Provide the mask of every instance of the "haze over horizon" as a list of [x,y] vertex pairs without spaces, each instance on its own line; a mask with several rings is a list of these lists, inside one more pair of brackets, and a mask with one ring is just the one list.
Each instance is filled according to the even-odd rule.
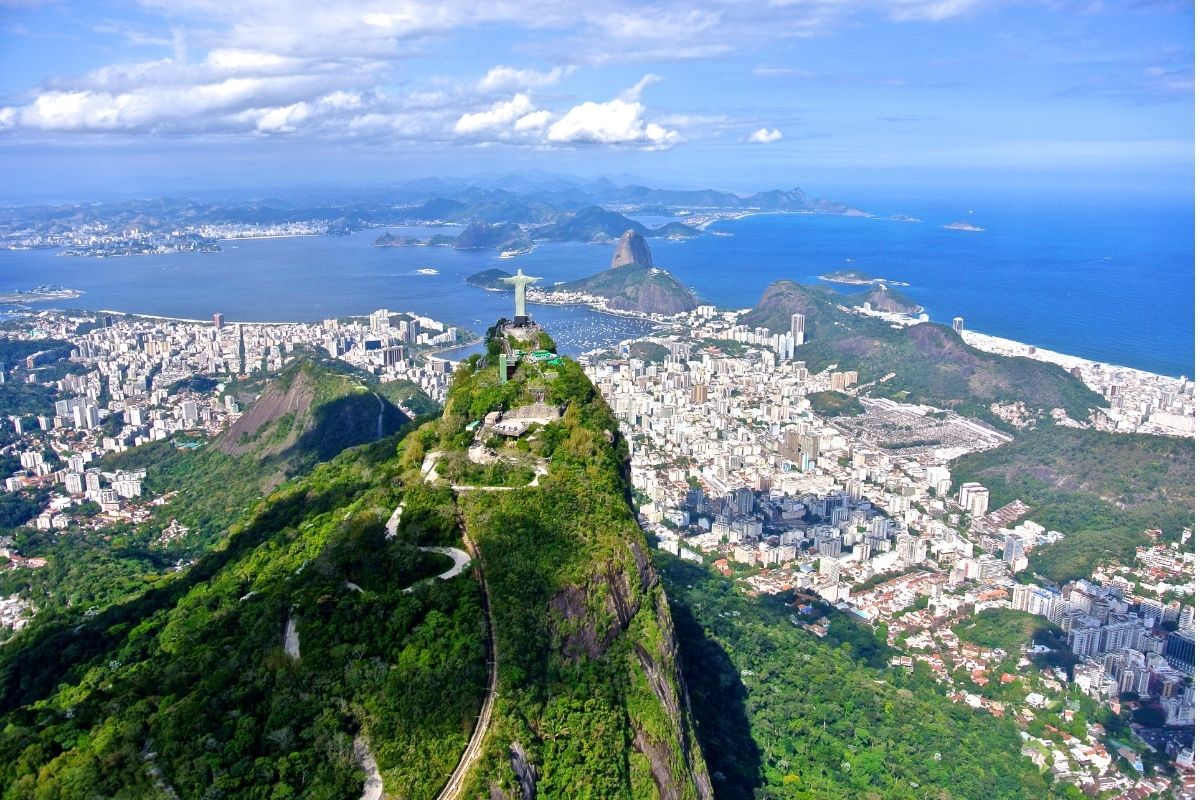
[[7,177],[0,203],[76,200],[221,188],[382,185],[422,176],[502,175],[530,170],[586,176],[635,175],[660,185],[750,190],[798,185],[814,194],[837,196],[849,187],[1006,188],[1159,193],[1191,198],[1194,178],[1194,6],[1185,2],[1013,3],[983,0],[885,0],[880,2],[662,3],[641,7],[602,1],[580,8],[542,2],[361,4],[352,9],[320,3],[261,0],[230,6],[210,0],[70,5],[12,0],[0,4],[0,168]]

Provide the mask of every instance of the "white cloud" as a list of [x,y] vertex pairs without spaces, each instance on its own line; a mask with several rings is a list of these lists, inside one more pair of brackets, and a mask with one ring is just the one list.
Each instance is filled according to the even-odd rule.
[[364,103],[364,99],[361,93],[355,92],[350,92],[338,90],[331,93],[320,98],[318,102],[320,106],[335,111],[344,111],[358,109],[362,107]]
[[219,72],[271,72],[287,69],[293,70],[299,65],[297,60],[266,52],[251,50],[222,48],[210,52],[204,62]]
[[454,126],[454,133],[461,135],[468,135],[489,132],[502,133],[512,128],[513,124],[536,109],[526,94],[515,94],[511,100],[495,102],[487,111],[463,114]]
[[604,103],[586,102],[572,108],[549,128],[546,139],[552,143],[642,144],[658,148],[669,147],[681,141],[677,131],[667,129],[656,123],[647,123],[644,119],[645,110],[641,103],[628,101],[618,98]]
[[517,132],[539,130],[544,129],[551,117],[551,112],[544,110],[534,112],[530,113],[518,119],[514,124],[514,128]]
[[256,129],[262,133],[291,133],[295,131],[297,125],[303,122],[311,116],[311,110],[307,103],[301,102],[286,107],[274,108],[263,111],[260,115],[256,124]]
[[639,100],[644,89],[662,80],[661,76],[652,73],[648,73],[641,78],[635,85],[624,91],[620,94],[619,99],[628,102],[635,102]]
[[558,65],[545,73],[530,69],[517,69],[505,66],[496,66],[489,70],[485,77],[480,80],[477,87],[482,93],[505,90],[537,88],[556,84],[575,70],[573,66],[563,67]]
[[[561,83],[576,68],[558,65],[544,70],[497,64],[479,79],[402,77],[398,66],[414,55],[428,53],[433,37],[468,29],[509,26],[529,35],[521,52],[539,52],[553,62],[601,63],[714,57],[768,38],[807,36],[868,13],[896,20],[938,20],[968,13],[995,0],[775,0],[765,3],[734,3],[723,0],[667,0],[637,9],[615,0],[590,0],[585,9],[551,0],[363,0],[351,4],[312,0],[138,0],[143,12],[159,19],[138,21],[138,30],[112,25],[110,37],[162,47],[163,59],[104,66],[80,76],[50,77],[0,113],[6,137],[28,131],[188,134],[229,133],[252,135],[290,132],[335,137],[415,131],[417,137],[458,135],[475,139],[544,144],[597,143],[668,147],[704,125],[683,123],[684,116],[648,118],[641,96],[659,78],[651,73],[609,101],[576,101],[564,111],[530,99],[536,90]],[[1184,90],[1186,82],[1164,75],[1148,77]],[[36,4],[37,0],[0,0],[0,7]],[[481,103],[512,96],[488,107]]]
[[748,136],[748,141],[752,143],[765,144],[776,142],[782,139],[783,135],[778,128],[771,129],[761,128]]

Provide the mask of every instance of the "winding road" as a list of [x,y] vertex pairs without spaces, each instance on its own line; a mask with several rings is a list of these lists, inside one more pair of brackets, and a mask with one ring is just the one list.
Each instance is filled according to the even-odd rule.
[[[490,599],[481,568],[477,566],[476,571],[483,589],[483,603],[490,647],[490,673],[488,694],[472,736],[460,761],[445,787],[439,795],[439,799],[457,797],[467,772],[478,757],[490,720],[497,684],[495,644],[491,632]],[[354,740],[354,755],[367,776],[360,800],[381,800],[384,788],[378,765],[362,732]],[[472,562],[472,554],[458,548],[421,546],[421,550],[449,556],[454,562],[451,568],[430,579],[448,580],[462,573]],[[289,613],[285,628],[283,647],[288,656],[298,661],[300,657],[300,645],[297,621],[295,613]],[[395,538],[404,507],[402,502],[392,513],[385,526],[387,540]],[[149,766],[151,776],[159,783],[163,780],[155,764]],[[345,588],[362,593],[364,589],[347,580]],[[464,543],[474,554],[475,546],[464,533]],[[404,589],[405,593],[412,592],[417,584]],[[247,600],[253,593],[240,599]]]
[[[465,523],[460,516],[459,525],[465,545],[474,559],[475,571],[482,590],[482,598],[489,650],[489,676],[487,692],[473,731],[458,764],[437,796],[437,800],[457,800],[462,793],[466,777],[481,755],[484,741],[488,732],[498,691],[498,655],[492,620],[490,591],[482,561],[475,543],[467,536]],[[436,465],[442,454],[438,450],[427,454],[422,465],[422,475],[427,482],[432,483],[438,479]],[[397,534],[399,521],[404,507],[402,502],[392,514],[386,525],[389,539]],[[465,561],[461,566],[456,556],[454,575],[467,565]],[[436,548],[439,552],[450,550],[463,553],[454,548]],[[453,486],[452,490],[483,488]]]
[[[486,696],[471,737],[456,768],[439,794],[436,800],[456,800],[462,792],[465,778],[478,759],[482,752],[484,741],[489,728],[496,698],[498,694],[498,679],[496,643],[491,620],[491,607],[490,592],[486,579],[481,559],[476,559],[476,572],[483,590],[482,594],[484,617],[487,624],[487,636],[489,644],[489,682]],[[463,541],[472,553],[477,553],[476,547],[466,534],[464,527]]]

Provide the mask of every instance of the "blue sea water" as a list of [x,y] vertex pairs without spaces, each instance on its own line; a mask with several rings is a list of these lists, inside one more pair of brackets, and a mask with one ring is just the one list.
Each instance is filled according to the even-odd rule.
[[[874,204],[861,203],[875,218],[816,215],[762,215],[714,223],[709,234],[688,242],[651,242],[655,263],[671,271],[707,301],[723,307],[752,307],[770,282],[782,278],[814,283],[821,273],[850,268],[910,284],[902,290],[924,306],[936,322],[963,315],[967,328],[1062,352],[1165,374],[1194,376],[1194,232],[1192,204],[1114,198],[984,197],[974,200],[880,196]],[[370,248],[380,230],[346,236],[224,241],[222,253],[104,258],[60,258],[52,251],[0,251],[0,289],[24,288],[55,282],[85,292],[79,299],[54,305],[206,319],[219,310],[231,321],[306,321],[369,312],[377,307],[414,311],[479,331],[500,316],[511,316],[511,296],[468,287],[463,280],[471,273],[492,267],[541,276],[546,284],[582,277],[608,267],[611,247],[578,243],[541,243],[531,255],[506,260],[489,251],[460,252],[447,248]],[[573,353],[648,330],[646,324],[572,307],[532,306],[532,311]],[[966,221],[985,229],[976,233],[940,227],[953,221]],[[454,229],[390,229],[394,232],[423,236]],[[919,218],[920,223],[891,222],[886,216],[903,213]],[[436,269],[437,275],[420,275],[417,269]]]

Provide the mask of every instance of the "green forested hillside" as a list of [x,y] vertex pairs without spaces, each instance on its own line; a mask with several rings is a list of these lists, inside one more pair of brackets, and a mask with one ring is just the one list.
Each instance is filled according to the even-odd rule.
[[950,702],[924,667],[912,675],[886,666],[870,628],[839,616],[825,640],[796,627],[793,611],[777,597],[751,598],[738,593],[731,582],[706,569],[664,554],[655,554],[680,635],[680,658],[696,715],[700,741],[713,774],[717,798],[740,800],[760,797],[775,800],[849,800],[895,798],[899,800],[1003,800],[1057,797],[1051,784],[1021,752],[1021,740],[1013,723]]
[[[575,361],[521,363],[502,385],[496,363],[491,356],[473,357],[459,368],[443,416],[320,463],[323,422],[319,373],[278,384],[267,409],[221,440],[227,450],[186,456],[151,449],[125,458],[167,465],[152,478],[206,491],[174,507],[224,531],[188,569],[124,575],[125,592],[98,602],[94,614],[76,607],[47,615],[0,649],[0,800],[120,798],[358,798],[373,757],[389,798],[433,798],[467,754],[464,797],[785,800],[1043,798],[1058,792],[1024,756],[1014,725],[951,703],[923,667],[912,674],[886,667],[889,650],[870,628],[835,614],[826,640],[806,632],[780,598],[751,599],[705,568],[650,553],[630,506],[628,451],[613,414]],[[495,460],[484,465],[468,454],[477,421],[496,408],[510,411],[537,400],[562,410],[562,417],[515,437],[481,436]],[[1153,487],[1163,476],[1138,473],[1117,487],[1092,461],[1076,455],[1077,490],[1118,493],[1126,504],[1183,501],[1183,493]],[[441,580],[450,558],[423,548],[459,545],[478,555],[474,568]],[[137,531],[122,531],[105,550],[149,559],[155,551]],[[306,440],[315,447],[294,463],[299,472],[259,501],[253,492],[288,476],[278,459]],[[492,641],[497,692],[487,704]],[[480,717],[481,747],[466,747]],[[392,536],[386,522],[401,504]],[[349,419],[370,418],[358,405]]]
[[[485,653],[479,592],[468,571],[449,581],[420,581],[445,569],[448,558],[418,550],[416,544],[452,544],[457,534],[448,494],[426,491],[414,470],[406,481],[394,438],[346,454],[269,497],[233,530],[227,542],[188,571],[137,598],[75,623],[35,626],[0,651],[0,784],[3,798],[149,797],[171,788],[181,797],[262,797],[340,798],[359,795],[364,777],[352,740],[363,734],[388,785],[410,787],[429,797],[439,789],[466,742],[485,687]],[[384,521],[405,495],[408,516],[395,540],[385,539]],[[289,618],[298,632],[299,658],[283,650]]]
[[[121,524],[106,528],[103,536],[81,531],[54,533],[20,527],[12,531],[21,554],[48,558],[45,569],[0,572],[0,596],[21,592],[39,607],[39,623],[61,616],[67,620],[85,611],[137,595],[172,571],[178,563],[206,553],[263,496],[288,476],[304,473],[349,446],[376,440],[382,426],[384,434],[392,435],[406,418],[390,402],[382,402],[354,376],[320,363],[302,359],[279,375],[263,378],[256,386],[267,403],[303,383],[305,403],[254,425],[254,434],[241,452],[231,454],[218,449],[231,435],[193,448],[180,448],[175,440],[160,440],[105,458],[100,465],[103,470],[147,469],[145,486],[149,494],[170,496],[168,504],[154,508],[150,521],[137,525]],[[164,542],[161,534],[175,520],[191,531],[182,538]],[[93,504],[86,504],[73,512],[83,514],[99,511]],[[288,426],[287,435],[279,435],[281,423]]]
[[[468,571],[448,581],[427,579],[446,568],[445,558],[415,545],[452,545],[464,530],[477,542],[487,577],[499,660],[499,694],[478,761],[467,778],[468,796],[521,797],[518,782],[532,780],[541,797],[710,798],[707,773],[691,728],[667,606],[627,500],[626,450],[610,413],[576,363],[564,362],[547,369],[527,364],[507,387],[498,387],[494,368],[459,373],[446,416],[407,437],[357,448],[284,485],[235,524],[225,542],[191,568],[93,616],[53,619],[21,633],[0,655],[0,798],[182,797],[335,798],[360,796],[365,776],[363,742],[377,761],[388,797],[434,797],[454,770],[472,732],[488,682],[486,630],[479,586]],[[463,429],[476,407],[524,403],[536,394],[566,408],[562,421],[536,430],[527,452],[545,463],[539,484],[505,494],[428,484],[421,468],[428,451],[465,448]],[[395,539],[387,539],[385,520],[403,499]],[[294,628],[298,640],[292,653],[287,631]]]
[[844,296],[827,287],[805,285],[780,280],[768,287],[755,309],[741,319],[744,324],[767,327],[776,333],[788,331],[792,313],[806,314],[806,343],[796,349],[795,357],[816,371],[836,363],[841,370],[857,370],[861,384],[893,375],[870,389],[870,394],[915,403],[925,403],[996,421],[988,408],[992,402],[1024,402],[1029,409],[1047,412],[1053,408],[1063,408],[1075,419],[1086,420],[1092,408],[1103,406],[1104,400],[1058,366],[1026,358],[1014,358],[984,352],[969,346],[947,327],[928,323],[894,329],[888,323],[839,310],[838,305],[861,304],[871,293]]
[[1195,446],[1194,439],[1136,434],[1116,434],[1041,424],[998,449],[963,456],[950,464],[956,484],[974,480],[990,488],[992,509],[1019,498],[1032,507],[1030,519],[1068,535],[1062,541],[1035,551],[1030,558],[1031,569],[1057,582],[1088,576],[1099,562],[1110,559],[1131,561],[1137,546],[1149,543],[1146,529],[1161,529],[1168,539],[1177,539],[1182,529],[1194,524]]
[[577,363],[567,360],[551,367],[522,363],[515,378],[501,386],[490,359],[471,359],[456,378],[442,421],[427,428],[421,450],[461,451],[466,445],[465,426],[497,406],[511,409],[539,397],[566,408],[562,420],[537,428],[514,454],[540,459],[546,470],[535,486],[492,492],[461,490],[458,498],[469,536],[478,544],[488,581],[499,662],[499,694],[482,756],[468,780],[466,797],[523,797],[516,766],[529,769],[538,798],[709,798],[709,777],[694,739],[685,693],[675,664],[673,632],[665,601],[628,500],[627,451],[613,416]]

